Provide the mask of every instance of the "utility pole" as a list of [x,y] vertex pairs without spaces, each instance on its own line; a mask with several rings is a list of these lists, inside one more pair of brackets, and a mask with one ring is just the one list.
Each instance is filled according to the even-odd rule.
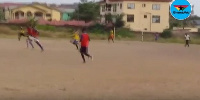
[[144,32],[142,30],[142,43],[144,39]]

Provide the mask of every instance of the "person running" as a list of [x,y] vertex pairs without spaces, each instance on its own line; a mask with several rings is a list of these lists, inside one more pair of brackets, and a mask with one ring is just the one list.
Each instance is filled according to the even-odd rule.
[[88,34],[87,34],[85,29],[83,29],[82,32],[81,39],[80,37],[81,46],[80,51],[83,61],[83,63],[86,63],[84,55],[92,59],[93,61],[93,57],[89,54],[88,53],[88,49],[90,38]]
[[186,33],[185,34],[185,47],[188,46],[189,47],[190,36]]
[[18,40],[20,41],[22,36],[25,37],[27,37],[26,33],[25,35],[25,31],[22,26],[21,28],[20,26],[20,32],[18,34]]
[[22,36],[28,38],[26,39],[27,47],[28,49],[29,43],[32,47],[33,48],[34,48],[31,41],[28,37],[28,34],[24,32],[26,31],[22,28],[24,27],[22,27],[21,26],[20,31],[18,34],[18,40],[20,41]]
[[29,32],[28,31],[29,35],[29,39],[35,42],[41,49],[41,51],[44,51],[43,47],[40,43],[38,39],[39,33],[34,27],[30,27],[28,28]]
[[29,26],[27,26],[27,37],[26,41],[27,45],[27,49],[29,47],[29,43],[33,49],[34,47],[32,43],[32,40],[30,39],[29,34],[33,33],[32,32],[32,28]]
[[78,31],[74,32],[75,33],[71,36],[73,36],[73,40],[71,42],[76,46],[77,50],[79,49],[78,45],[80,40],[79,33],[79,31]]
[[112,29],[110,32],[110,34],[108,38],[108,42],[110,42],[110,38],[113,42],[114,44],[114,33]]

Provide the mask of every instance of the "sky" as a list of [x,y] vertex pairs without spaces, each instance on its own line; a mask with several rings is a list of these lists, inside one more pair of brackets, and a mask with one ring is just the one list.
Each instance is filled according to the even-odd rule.
[[[53,3],[60,4],[65,3],[69,3],[67,4],[71,3],[70,4],[81,1],[79,0],[15,0],[15,2],[40,2]],[[187,0],[192,4],[194,4],[194,14],[200,16],[200,7],[198,7],[200,4],[200,0]],[[0,2],[13,2],[13,0],[0,0]],[[100,0],[95,0],[98,1]]]

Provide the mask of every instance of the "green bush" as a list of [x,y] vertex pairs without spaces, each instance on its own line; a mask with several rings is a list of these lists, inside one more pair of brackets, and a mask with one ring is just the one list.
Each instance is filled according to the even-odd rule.
[[122,14],[117,16],[116,17],[116,21],[115,26],[118,28],[120,28],[124,26],[125,22],[123,20],[123,16],[125,15]]
[[[20,26],[15,25],[11,25],[8,27],[12,30],[19,30],[20,28]],[[25,30],[25,27],[24,28]]]
[[160,36],[163,38],[171,38],[172,36],[172,31],[169,29],[165,29]]
[[30,17],[26,23],[25,22],[26,25],[34,27],[38,25],[38,20],[35,19],[35,17],[31,18]]
[[105,20],[109,22],[112,22],[113,15],[111,15],[110,13],[105,15]]
[[5,15],[1,10],[0,12],[0,21],[6,20],[5,19]]
[[39,30],[48,31],[55,31],[56,27],[55,29],[55,26],[43,25],[38,25],[35,27]]
[[125,28],[118,28],[120,29],[116,29],[116,37],[123,38],[133,38],[134,36],[133,31],[132,33],[129,29]]
[[98,34],[107,34],[109,32],[106,31],[104,26],[100,24],[96,24],[93,26],[89,27],[88,31],[89,33]]

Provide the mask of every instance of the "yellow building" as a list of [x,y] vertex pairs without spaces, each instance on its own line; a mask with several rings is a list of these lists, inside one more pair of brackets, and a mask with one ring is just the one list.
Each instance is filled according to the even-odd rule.
[[156,32],[161,32],[165,29],[169,28],[169,5],[171,1],[172,0],[105,0],[100,3],[101,7],[100,11],[101,17],[101,22],[105,22],[105,15],[109,13],[110,13],[113,15],[125,14],[124,15],[123,19],[125,22],[125,27],[129,28],[132,30],[137,31]]
[[5,12],[5,18],[6,20],[17,19],[21,19],[25,18],[34,17],[37,19],[42,18],[46,20],[55,20],[59,21],[61,18],[61,12],[59,10],[52,8],[49,7],[45,5],[39,4],[29,4],[31,5],[26,5],[15,7],[11,7],[7,10]]

